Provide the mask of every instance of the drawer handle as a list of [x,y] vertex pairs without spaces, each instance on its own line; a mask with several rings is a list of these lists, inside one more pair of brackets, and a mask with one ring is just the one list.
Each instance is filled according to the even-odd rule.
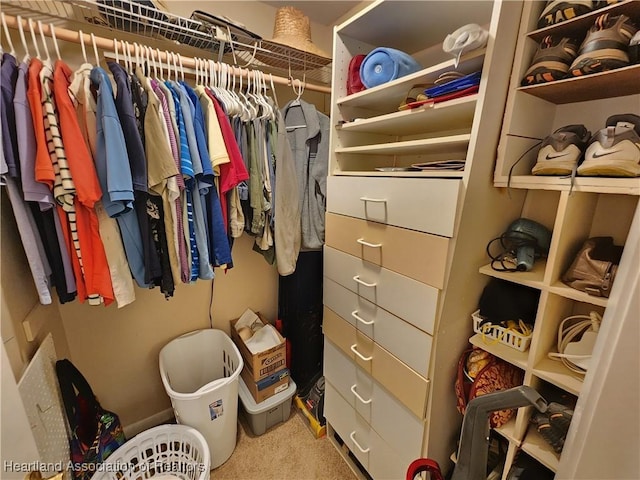
[[360,197],[360,200],[366,202],[385,203],[387,202],[387,199],[382,199],[367,197]]
[[350,348],[353,353],[354,353],[360,358],[364,361],[368,361],[372,360],[372,356],[366,357],[365,357],[360,353],[358,352],[356,348],[357,344],[353,344]]
[[368,453],[370,450],[370,448],[363,449],[356,440],[355,437],[355,431],[354,431],[349,434],[350,438],[359,450],[363,453]]
[[356,240],[359,244],[369,247],[374,248],[378,248],[382,247],[382,243],[377,243],[375,244],[367,242],[362,238],[360,238]]
[[378,284],[376,283],[368,283],[361,280],[359,275],[357,275],[353,277],[353,280],[362,285],[368,287],[374,287]]
[[354,318],[365,325],[370,325],[374,324],[374,321],[373,320],[369,321],[365,320],[361,317],[358,314],[358,310],[351,312],[352,317]]
[[358,394],[355,388],[356,388],[356,384],[354,384],[351,388],[352,393],[364,404],[368,404],[372,402],[372,399],[365,400]]

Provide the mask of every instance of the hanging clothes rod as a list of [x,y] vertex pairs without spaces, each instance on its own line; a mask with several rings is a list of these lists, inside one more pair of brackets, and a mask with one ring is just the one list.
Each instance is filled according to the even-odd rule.
[[[114,45],[113,40],[89,34],[77,32],[43,23],[42,24],[42,33],[48,37],[52,37],[52,28],[55,32],[55,36],[58,40],[62,40],[78,44],[93,45],[94,39],[97,48],[101,50],[112,51]],[[298,88],[303,87],[303,89],[313,91],[330,94],[332,88],[319,85],[306,83],[298,79],[291,79],[275,75],[267,74],[273,79],[273,83]],[[248,78],[250,70],[234,66],[230,66],[231,74],[236,77]],[[18,21],[17,17],[10,15],[5,15],[6,24],[9,28],[18,29]],[[196,60],[192,57],[181,57],[183,66],[196,69]],[[164,51],[159,51],[159,59],[166,62],[168,58]],[[29,20],[21,19],[23,29],[29,30]],[[126,48],[129,50],[129,54],[134,55],[135,51],[134,45],[130,43]],[[216,72],[219,70],[219,63],[214,63],[214,68]],[[144,45],[139,42],[138,45]]]

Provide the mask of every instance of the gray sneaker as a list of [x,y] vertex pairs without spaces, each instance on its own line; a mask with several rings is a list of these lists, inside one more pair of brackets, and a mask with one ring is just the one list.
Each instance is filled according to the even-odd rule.
[[633,114],[623,114],[609,117],[605,127],[595,134],[586,150],[584,162],[578,167],[577,174],[583,176],[640,177],[640,116]]
[[544,139],[539,150],[536,163],[532,170],[532,175],[571,175],[576,168],[581,158],[586,147],[591,134],[584,125],[570,125],[562,127]]

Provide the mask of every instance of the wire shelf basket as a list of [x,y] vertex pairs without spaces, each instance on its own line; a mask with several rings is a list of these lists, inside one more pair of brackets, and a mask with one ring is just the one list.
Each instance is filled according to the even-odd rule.
[[155,8],[151,2],[140,2],[133,0],[3,0],[2,10],[8,15],[18,15],[52,24],[56,26],[66,26],[70,23],[82,24],[89,24],[95,28],[128,33],[143,37],[167,41],[210,52],[203,57],[217,56],[216,60],[241,66],[261,69],[275,73],[288,72],[304,73],[307,81],[313,81],[325,85],[330,83],[331,75],[330,60],[277,43],[262,39],[258,36],[242,29],[221,26],[191,18],[186,18]]

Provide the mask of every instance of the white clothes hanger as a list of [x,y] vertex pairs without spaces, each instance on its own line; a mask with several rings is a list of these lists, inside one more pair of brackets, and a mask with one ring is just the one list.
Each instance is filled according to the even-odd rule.
[[48,50],[48,46],[46,42],[42,27],[42,21],[38,21],[37,23],[39,31],[43,45],[44,51],[45,49],[46,57],[45,62],[50,63],[50,55]]
[[136,42],[134,42],[134,47],[136,71],[138,68],[142,69],[142,66],[140,58],[140,45]]
[[133,64],[131,52],[131,46],[128,42],[122,41],[126,61],[125,62],[127,66],[126,67],[128,73],[131,74],[133,73]]
[[90,34],[94,51],[94,53],[96,61],[95,66],[100,66],[100,60],[97,46],[95,36],[92,32],[91,34]]
[[273,80],[273,76],[270,72],[269,77],[270,75],[270,82],[272,95],[275,102],[276,107],[280,106],[279,105],[275,88]]
[[22,63],[27,63],[30,59],[30,54],[27,43],[25,37],[21,16],[18,15],[16,18],[17,20],[18,28],[22,45],[25,52],[25,54],[23,58]]
[[117,39],[115,38],[114,37],[113,42],[115,57],[115,63],[120,63],[119,60],[119,44]]
[[15,59],[16,55],[14,47],[11,38],[9,34],[8,27],[6,21],[4,12],[0,12],[1,20],[5,35],[6,38],[10,48],[10,53]]
[[160,51],[157,47],[155,50],[157,54],[157,58],[160,75],[160,80],[164,83],[165,81],[163,69],[163,64],[161,58]]
[[177,55],[177,56],[180,67],[180,71],[181,81],[185,83],[184,68],[181,56],[178,52]]
[[84,39],[84,35],[81,29],[78,31],[80,43],[82,51],[84,62],[86,65],[88,62],[85,44]]
[[32,19],[28,19],[30,31],[32,39],[32,42],[36,50],[36,58],[40,60],[41,60],[41,56],[40,52],[35,33],[35,23]]
[[153,50],[149,47],[145,46],[145,51],[147,55],[149,60],[151,63],[153,68],[154,78],[156,79],[160,78],[158,76],[157,65],[156,61],[155,56],[153,53]]
[[51,35],[54,44],[54,48],[56,53],[57,60],[62,60],[60,53],[54,26],[53,24],[49,24]]

